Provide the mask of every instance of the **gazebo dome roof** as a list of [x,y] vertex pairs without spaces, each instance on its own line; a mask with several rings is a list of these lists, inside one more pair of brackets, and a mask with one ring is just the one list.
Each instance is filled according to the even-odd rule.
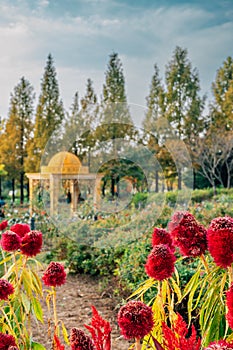
[[82,165],[81,162],[77,156],[72,153],[63,151],[65,152],[60,152],[54,155],[50,160],[48,166],[42,166],[41,171],[42,169],[42,173],[64,174],[78,174]]

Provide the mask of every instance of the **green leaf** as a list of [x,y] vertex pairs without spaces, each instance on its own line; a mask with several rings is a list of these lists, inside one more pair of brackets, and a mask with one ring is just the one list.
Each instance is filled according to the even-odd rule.
[[44,322],[43,317],[43,311],[40,303],[38,299],[33,297],[32,298],[31,300],[32,304],[33,310],[36,317],[39,321],[43,323]]
[[31,346],[32,350],[46,350],[46,348],[42,345],[36,342],[33,342],[32,340]]
[[62,327],[62,331],[63,337],[67,345],[68,344],[69,345],[70,344],[69,340],[69,336],[66,328],[63,322],[61,320]]
[[29,314],[30,310],[30,306],[31,304],[30,300],[25,293],[21,292],[22,303],[24,307],[26,314]]

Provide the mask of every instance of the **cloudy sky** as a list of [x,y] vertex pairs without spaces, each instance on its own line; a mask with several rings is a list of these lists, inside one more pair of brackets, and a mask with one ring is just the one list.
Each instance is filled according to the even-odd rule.
[[109,55],[114,51],[118,52],[123,64],[126,82],[128,102],[145,106],[145,97],[148,93],[149,86],[153,71],[153,64],[157,63],[163,78],[165,66],[171,58],[172,53],[177,45],[187,48],[190,59],[199,72],[201,81],[202,92],[207,94],[211,99],[211,82],[215,79],[216,71],[227,57],[233,55],[233,0],[227,0],[127,0],[0,0],[0,45],[1,49],[0,58],[0,115],[7,116],[8,110],[10,93],[23,75],[33,84],[38,98],[40,91],[40,83],[48,53],[53,55],[58,76],[60,91],[66,109],[69,109],[76,89],[82,96],[85,90],[86,81],[89,77],[93,80],[96,93],[101,94],[103,82]]

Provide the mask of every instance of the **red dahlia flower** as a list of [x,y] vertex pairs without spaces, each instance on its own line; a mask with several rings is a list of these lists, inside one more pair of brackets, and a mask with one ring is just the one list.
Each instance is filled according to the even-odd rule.
[[210,225],[207,231],[207,238],[209,251],[213,258],[216,264],[221,267],[226,268],[232,264],[233,260],[233,219],[230,217],[219,217],[212,220]]
[[9,349],[12,345],[13,347],[17,345],[16,344],[15,340],[13,336],[8,334],[0,333],[0,349],[3,350],[9,350]]
[[71,329],[70,338],[70,345],[72,350],[95,350],[95,347],[93,342],[92,339],[81,330],[77,328],[73,328]]
[[20,249],[21,245],[21,239],[15,232],[9,231],[4,231],[6,232],[2,233],[1,244],[3,250],[10,252]]
[[149,276],[158,280],[162,280],[171,277],[174,271],[174,264],[176,260],[176,258],[174,254],[171,250],[168,245],[163,244],[159,244],[159,245],[154,246],[151,252],[148,256],[147,261],[145,265],[145,270],[148,275]]
[[151,307],[147,306],[143,302],[139,301],[129,301],[128,303],[120,308],[117,319],[119,327],[120,327],[121,333],[126,339],[130,339],[134,338],[139,339],[143,338],[146,335],[152,330],[154,325],[153,314]]
[[26,233],[30,232],[30,226],[28,224],[24,224],[19,223],[12,225],[10,228],[10,230],[14,232],[20,236],[22,238]]
[[42,233],[39,231],[34,231],[36,230],[26,233],[23,237],[21,243],[21,252],[25,255],[29,257],[35,256],[36,255],[41,251],[42,245]]
[[207,241],[206,236],[207,232],[205,228],[196,221],[193,215],[188,212],[178,212],[173,215],[171,222],[168,225],[174,244],[178,246],[182,255],[187,256],[191,256],[196,257],[202,255],[206,251],[207,247]]
[[64,284],[66,279],[66,273],[63,265],[57,262],[51,262],[48,266],[46,270],[43,275],[42,280],[43,280],[45,285],[50,286],[56,287]]
[[152,236],[152,246],[154,246],[160,244],[167,244],[173,252],[176,249],[174,248],[172,238],[169,232],[162,228],[154,228],[154,230]]
[[2,231],[8,226],[8,222],[5,220],[6,221],[2,221],[0,224],[0,231]]
[[233,346],[232,343],[229,343],[224,340],[220,340],[220,341],[211,342],[207,347],[202,350],[233,350]]
[[[13,285],[6,280],[4,279],[0,279],[0,300],[7,300],[10,295],[14,293],[14,289]],[[1,350],[1,346],[0,348]]]
[[226,301],[227,311],[226,318],[228,322],[231,329],[233,329],[233,285],[232,283],[230,288],[226,293]]

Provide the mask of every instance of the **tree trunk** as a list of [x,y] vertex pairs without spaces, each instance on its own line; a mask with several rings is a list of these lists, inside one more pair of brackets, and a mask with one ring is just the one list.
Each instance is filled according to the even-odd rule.
[[20,204],[23,204],[24,202],[24,172],[21,172],[20,175]]
[[115,180],[113,175],[111,178],[111,194],[113,198],[115,194]]
[[15,180],[13,177],[12,182],[12,201],[14,204],[15,200]]
[[155,192],[158,193],[159,191],[159,175],[157,170],[156,169],[155,176]]
[[182,188],[182,173],[180,167],[178,170],[178,190],[181,190]]

